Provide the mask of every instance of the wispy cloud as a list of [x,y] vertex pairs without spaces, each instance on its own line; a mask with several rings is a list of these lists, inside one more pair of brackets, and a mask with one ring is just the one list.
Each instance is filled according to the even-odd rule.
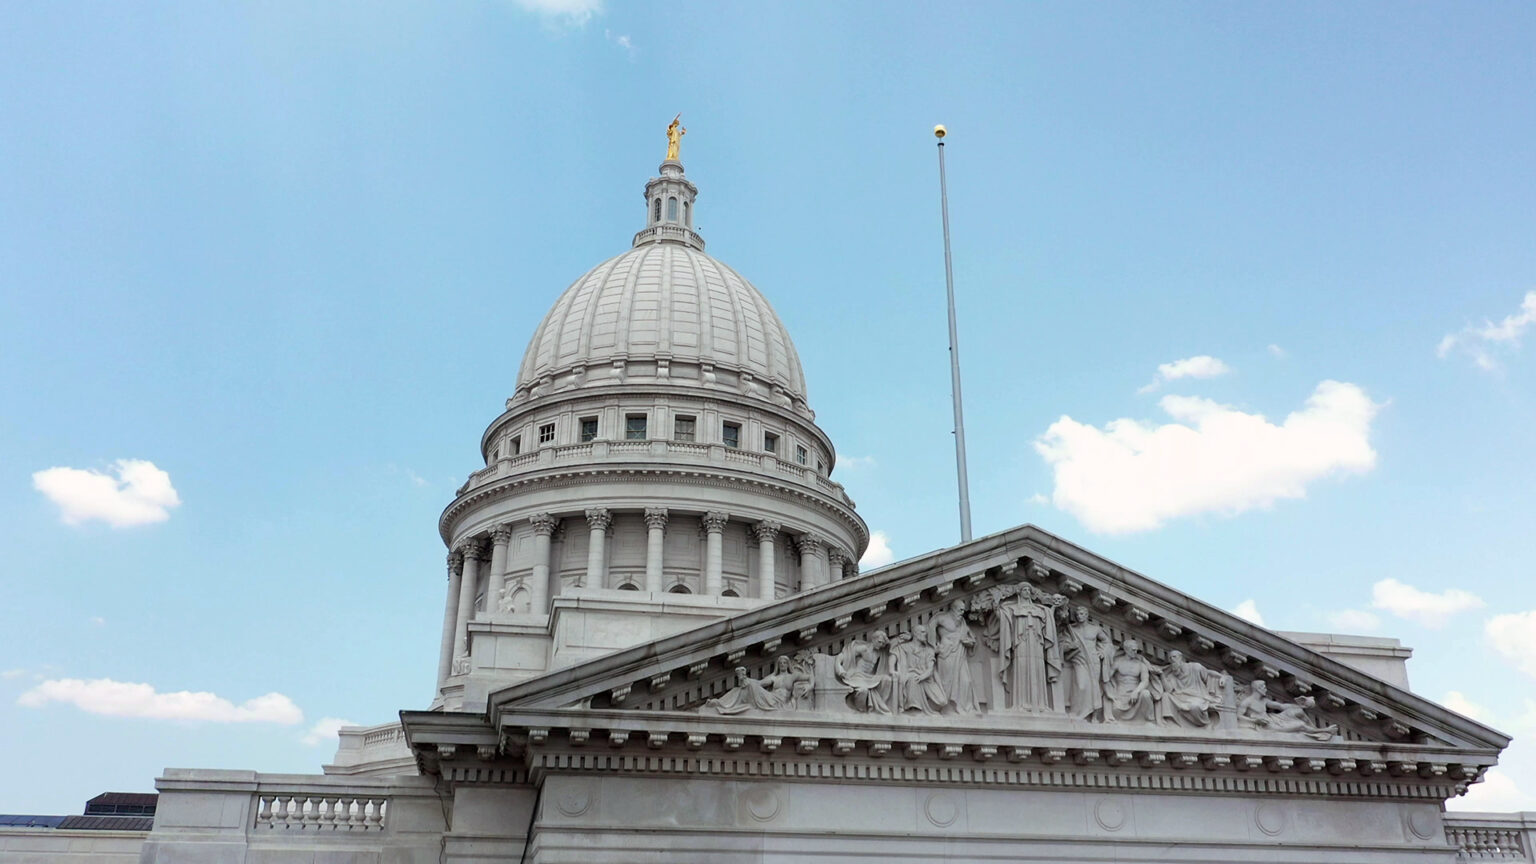
[[101,616],[93,616],[89,619],[91,624],[98,627],[103,626],[107,623],[105,618]]
[[7,680],[11,680],[18,679],[27,675],[29,670],[21,668],[12,668],[0,672],[0,679]]
[[871,469],[879,466],[875,456],[856,456],[837,453],[835,467],[846,470],[856,470]]
[[1236,616],[1259,626],[1267,626],[1254,600],[1250,598],[1243,601],[1229,611]]
[[1279,345],[1271,343],[1267,346],[1267,350],[1270,355],[1277,359],[1284,359],[1289,356],[1287,351]]
[[341,718],[331,717],[324,717],[315,722],[306,732],[300,740],[305,745],[314,747],[329,743],[333,744],[338,740],[339,729],[345,726],[354,726],[359,724]]
[[1323,380],[1300,410],[1290,413],[1281,424],[1202,398],[1169,395],[1160,399],[1160,407],[1177,422],[1161,425],[1130,419],[1115,419],[1101,429],[1063,416],[1034,441],[1034,448],[1054,471],[1053,505],[1077,517],[1091,531],[1110,535],[1155,530],[1171,519],[1205,513],[1233,515],[1288,499],[1304,498],[1309,484],[1331,475],[1369,472],[1375,467],[1376,455],[1369,442],[1371,424],[1379,408],[1360,387],[1349,383]]
[[1457,332],[1444,336],[1437,347],[1437,355],[1443,359],[1453,352],[1466,354],[1479,369],[1492,372],[1501,368],[1494,351],[1518,348],[1523,333],[1536,322],[1536,289],[1526,293],[1518,311],[1497,322],[1486,321],[1480,326],[1469,325]]
[[1380,628],[1381,622],[1378,616],[1368,611],[1351,609],[1344,609],[1328,613],[1326,617],[1330,627],[1339,632],[1360,634],[1374,632]]
[[17,703],[23,707],[40,708],[52,703],[68,704],[87,712],[104,716],[228,723],[269,723],[295,726],[303,721],[302,712],[287,696],[275,692],[250,699],[238,705],[211,692],[183,691],[160,693],[150,684],[117,681],[103,678],[87,680],[65,678],[44,681],[21,695]]
[[66,467],[54,467],[33,473],[33,487],[59,507],[62,521],[72,526],[91,521],[103,521],[115,528],[162,522],[169,518],[169,510],[182,504],[168,474],[148,460],[122,459],[115,462],[109,473]]
[[1536,609],[1528,611],[1495,615],[1485,623],[1485,636],[1496,652],[1515,668],[1530,677],[1536,678]]
[[1451,588],[1439,593],[1427,592],[1388,577],[1375,583],[1372,589],[1372,606],[1432,629],[1440,629],[1454,614],[1483,607],[1485,603],[1480,597],[1461,589]]
[[627,34],[616,34],[609,30],[605,29],[604,36],[606,40],[622,49],[629,57],[630,59],[634,59],[638,55],[638,50],[632,41],[631,37]]
[[1484,707],[1472,701],[1459,691],[1452,690],[1447,692],[1440,702],[1449,709],[1472,719],[1487,722],[1489,711]]
[[582,27],[596,15],[601,13],[604,7],[603,0],[514,0],[515,5],[526,11],[540,16],[547,22],[576,27]]
[[869,545],[859,562],[860,569],[867,569],[879,567],[891,563],[894,559],[894,555],[889,543],[888,535],[883,531],[877,530],[872,532]]
[[1208,355],[1199,355],[1158,365],[1154,379],[1148,384],[1138,389],[1138,393],[1148,393],[1154,391],[1167,382],[1183,379],[1207,379],[1229,374],[1232,370],[1228,365],[1219,359]]

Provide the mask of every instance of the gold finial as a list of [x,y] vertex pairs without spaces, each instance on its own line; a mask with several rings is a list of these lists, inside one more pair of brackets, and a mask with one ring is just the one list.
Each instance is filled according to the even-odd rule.
[[944,138],[947,133],[946,127],[941,124],[934,126],[934,131],[935,137],[941,140]]
[[668,146],[666,156],[666,161],[679,161],[679,153],[681,138],[688,130],[680,125],[680,112],[671,122],[667,128]]

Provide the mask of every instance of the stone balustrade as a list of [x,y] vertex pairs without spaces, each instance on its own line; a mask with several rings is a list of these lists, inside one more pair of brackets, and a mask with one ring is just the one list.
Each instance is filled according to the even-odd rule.
[[1470,861],[1536,862],[1536,813],[1466,813],[1450,812],[1445,815],[1446,836],[1449,843],[1459,849],[1458,861]]
[[350,793],[328,795],[276,793],[259,793],[254,828],[278,831],[356,832],[367,831],[383,831],[387,814],[387,798],[360,796]]

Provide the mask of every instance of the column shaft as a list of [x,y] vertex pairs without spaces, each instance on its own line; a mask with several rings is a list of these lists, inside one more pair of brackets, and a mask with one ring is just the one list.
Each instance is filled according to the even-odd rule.
[[775,598],[775,548],[780,525],[772,522],[758,522],[753,529],[759,543],[759,560],[757,593],[758,599],[771,600]]
[[706,544],[704,560],[704,595],[709,596],[721,596],[723,589],[723,532],[728,516],[724,512],[712,511],[703,516],[703,524],[706,534]]
[[648,531],[647,542],[647,552],[645,570],[645,591],[653,593],[660,593],[664,590],[663,581],[663,560],[664,538],[668,511],[664,508],[647,508],[644,513]]
[[457,553],[449,554],[449,575],[440,647],[440,658],[438,672],[438,685],[440,689],[449,677],[452,666],[458,596],[460,592],[462,558]]
[[548,614],[549,608],[549,588],[551,564],[551,536],[559,523],[547,513],[538,513],[530,519],[534,529],[534,562],[532,572],[529,577],[530,609],[531,614],[540,615]]
[[593,508],[586,511],[586,516],[590,529],[587,570],[583,582],[583,587],[599,588],[604,587],[605,578],[605,540],[607,530],[611,524],[612,516],[606,508]]
[[802,590],[806,590],[824,585],[827,581],[822,565],[821,551],[825,544],[823,540],[815,535],[807,534],[800,537],[799,542]]
[[502,612],[502,597],[504,592],[508,547],[512,533],[510,527],[503,525],[493,530],[492,535],[493,542],[485,609],[482,617],[488,620]]
[[464,555],[463,573],[461,578],[455,631],[454,656],[455,661],[468,657],[468,644],[467,627],[472,615],[478,580],[480,550],[472,545],[465,548]]

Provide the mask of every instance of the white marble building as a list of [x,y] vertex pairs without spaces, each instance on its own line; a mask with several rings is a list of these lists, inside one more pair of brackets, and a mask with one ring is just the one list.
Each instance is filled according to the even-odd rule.
[[1531,861],[1536,815],[1446,815],[1443,805],[1493,766],[1509,738],[1410,692],[1404,649],[1391,639],[1272,633],[1028,525],[859,575],[869,532],[834,474],[834,445],[815,423],[795,346],[763,294],[705,250],[692,226],[697,190],[672,159],[645,187],[645,222],[629,250],[581,275],[557,300],[529,343],[512,397],[481,438],[482,461],[440,518],[449,555],[438,678],[427,710],[401,712],[401,722],[344,730],[336,760],[317,777],[168,769],[142,862],[801,862],[805,861],[1442,862],[1471,859]]

